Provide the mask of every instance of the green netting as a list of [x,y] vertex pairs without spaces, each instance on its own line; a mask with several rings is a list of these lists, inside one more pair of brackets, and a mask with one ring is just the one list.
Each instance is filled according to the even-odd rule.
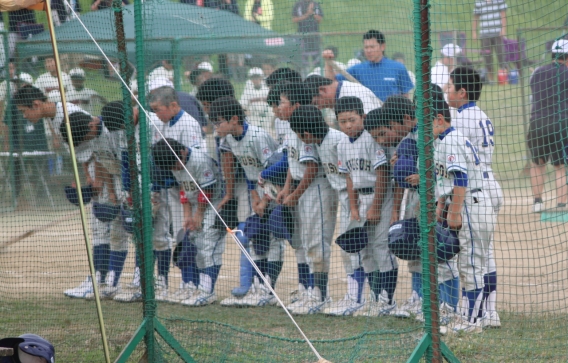
[[[251,0],[136,1],[120,6],[120,1],[57,1],[50,2],[59,62],[55,62],[46,12],[23,10],[4,13],[1,42],[0,125],[0,339],[33,332],[52,342],[58,362],[317,362],[320,356],[331,362],[457,361],[468,362],[566,361],[566,224],[568,220],[565,141],[568,106],[568,7],[564,2],[487,0],[375,2],[371,1]],[[456,256],[443,254],[441,233],[457,233],[461,250]],[[64,93],[59,92],[58,66]],[[81,202],[76,183],[83,187]]]

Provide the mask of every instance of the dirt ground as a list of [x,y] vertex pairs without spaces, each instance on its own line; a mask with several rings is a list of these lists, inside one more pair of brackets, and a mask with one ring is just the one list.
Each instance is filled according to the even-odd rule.
[[[568,283],[568,254],[565,241],[568,234],[566,223],[540,221],[540,215],[531,213],[532,199],[529,188],[508,188],[505,182],[505,205],[499,215],[499,222],[495,234],[495,249],[499,278],[499,309],[511,311],[560,313],[567,311],[566,294]],[[88,270],[87,258],[78,208],[74,213],[70,205],[68,210],[55,213],[39,213],[30,209],[20,212],[6,213],[1,215],[0,245],[8,239],[63,217],[63,223],[45,229],[6,248],[0,248],[0,294],[6,298],[22,298],[26,295],[61,297],[63,290],[77,285],[84,280]],[[223,266],[217,285],[217,294],[220,299],[229,295],[232,288],[238,284],[239,252],[234,242],[228,237]],[[293,250],[287,245],[285,264],[277,285],[277,292],[285,303],[290,293],[297,288],[297,272]],[[341,299],[346,291],[346,277],[339,253],[339,249],[334,243],[329,283],[329,293],[335,299]],[[410,275],[407,271],[405,262],[401,260],[396,298],[400,303],[410,295]],[[131,280],[134,267],[134,250],[131,246],[121,283],[127,283]],[[171,267],[170,288],[177,288],[181,277],[177,268]],[[546,194],[544,200],[551,200],[554,196]]]

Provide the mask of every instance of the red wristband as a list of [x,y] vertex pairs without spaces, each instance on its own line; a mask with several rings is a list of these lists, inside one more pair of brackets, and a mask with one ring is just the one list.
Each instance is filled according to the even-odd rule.
[[188,203],[188,200],[184,190],[180,190],[180,203],[182,204],[184,204]]
[[207,192],[203,191],[205,192],[201,192],[198,197],[198,203],[201,204],[208,204],[208,198],[209,200],[212,196],[212,194],[211,192]]

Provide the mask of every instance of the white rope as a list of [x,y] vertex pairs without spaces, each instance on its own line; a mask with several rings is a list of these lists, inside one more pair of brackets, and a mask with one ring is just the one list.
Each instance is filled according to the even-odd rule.
[[[268,280],[260,270],[246,249],[235,235],[236,232],[240,232],[244,235],[244,232],[236,229],[235,230],[231,230],[222,218],[216,208],[205,194],[197,182],[186,167],[183,161],[179,158],[177,154],[168,142],[165,137],[154,123],[150,122],[166,143],[177,159],[181,164],[186,172],[190,177],[199,190],[205,197],[208,203],[222,222],[233,239],[241,251],[251,263],[254,268],[263,281],[265,285],[270,291],[293,323],[318,359],[321,360],[322,358],[311,342],[299,326],[275,291]],[[120,73],[114,66],[80,18],[76,13],[67,0],[64,1],[66,5],[80,23],[108,63],[121,81],[128,90],[138,105],[141,110],[145,113],[147,120],[152,120],[149,114],[139,101],[120,74]]]

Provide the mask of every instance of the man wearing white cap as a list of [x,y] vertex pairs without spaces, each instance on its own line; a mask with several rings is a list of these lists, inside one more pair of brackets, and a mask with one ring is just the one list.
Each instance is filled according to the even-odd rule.
[[265,128],[265,130],[269,131],[273,113],[266,102],[269,90],[263,79],[264,75],[262,69],[255,67],[249,70],[248,74],[249,80],[247,80],[244,90],[240,99],[240,102],[247,115],[247,121],[254,125]]
[[532,95],[532,101],[530,123],[527,139],[527,143],[532,155],[531,182],[534,199],[533,213],[541,213],[544,209],[542,195],[547,162],[551,163],[555,168],[556,191],[556,205],[558,209],[564,210],[568,201],[566,181],[564,148],[566,144],[567,135],[563,125],[568,119],[568,40],[561,39],[554,42],[552,46],[552,63],[538,68],[531,77],[530,84]]
[[[79,106],[84,110],[91,114],[95,114],[93,109],[97,99],[106,104],[106,99],[99,95],[95,90],[85,87],[86,74],[84,70],[80,68],[73,68],[69,74],[72,82],[72,86],[66,89],[67,93],[66,95],[67,101]],[[51,97],[51,93],[48,96],[49,99]]]
[[431,82],[441,87],[444,92],[448,91],[447,90],[447,85],[449,81],[449,77],[451,72],[456,66],[456,62],[457,56],[461,53],[461,49],[459,46],[452,44],[446,44],[441,50],[442,58],[432,67],[431,72]]

